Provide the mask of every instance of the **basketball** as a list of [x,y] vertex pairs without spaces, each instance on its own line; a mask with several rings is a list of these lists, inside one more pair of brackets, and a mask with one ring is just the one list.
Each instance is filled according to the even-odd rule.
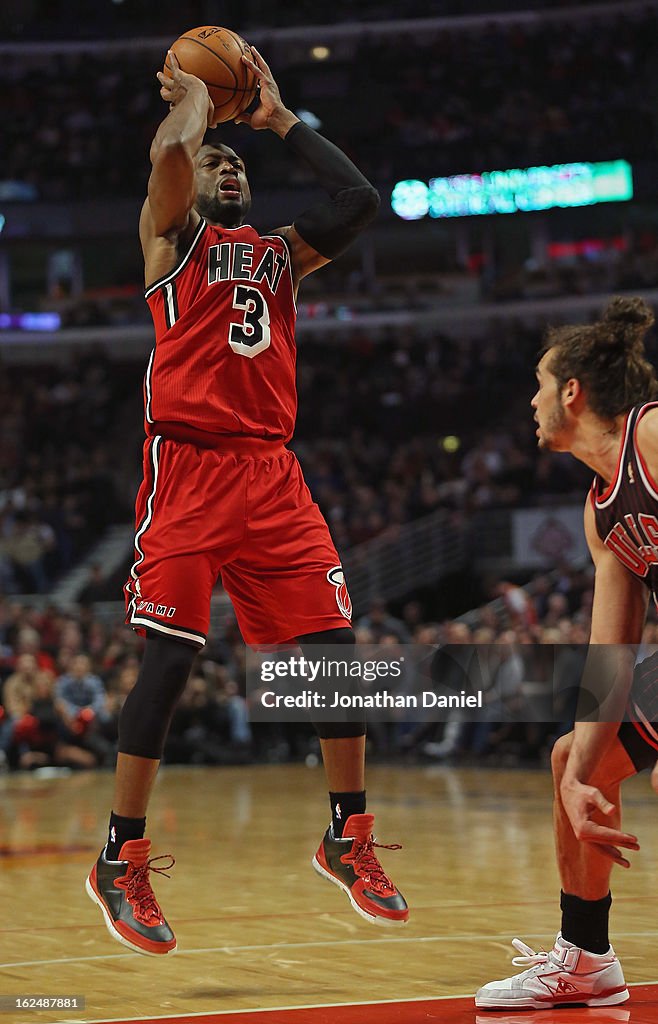
[[[230,121],[250,105],[255,95],[258,83],[255,74],[240,60],[243,54],[253,59],[250,45],[235,32],[225,28],[214,26],[203,26],[185,31],[171,46],[183,71],[199,78],[206,84],[219,122]],[[164,70],[168,75],[172,72],[166,60]]]

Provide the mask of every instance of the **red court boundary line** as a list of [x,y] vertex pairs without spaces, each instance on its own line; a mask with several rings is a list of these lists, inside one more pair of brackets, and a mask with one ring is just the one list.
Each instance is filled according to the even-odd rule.
[[[428,1021],[440,1020],[446,1024],[472,1024],[477,1014],[473,1001],[473,995],[465,996],[441,996],[430,999],[386,1000],[377,1002],[342,1004],[325,1004],[263,1009],[250,1009],[178,1014],[173,1016],[129,1018],[88,1021],[87,1024],[211,1024],[375,1024],[378,1020],[386,1024],[424,1024]],[[658,1021],[658,983],[635,983],[628,986],[633,989],[632,1000],[615,1009],[629,1011],[629,1024]],[[596,1010],[569,1008],[564,1007],[554,1012],[544,1010],[542,1017],[546,1024],[553,1024],[556,1019],[565,1024],[574,1024],[578,1021],[594,1024]],[[490,1024],[503,1024],[504,1019],[511,1019],[510,1011],[505,1011],[505,1018],[499,1013],[489,1011],[485,1015]],[[522,1010],[513,1015],[515,1020],[526,1016]],[[528,1015],[534,1019],[536,1011]],[[650,1016],[644,1016],[644,1011],[649,1011]]]
[[[161,1017],[115,1018],[104,1020],[80,1021],[80,1024],[181,1024],[371,1024],[378,1009],[387,1011],[387,1024],[413,1024],[433,1019],[447,1020],[444,1012],[452,1004],[469,1013],[463,1019],[465,1023],[472,1024],[474,1007],[472,994],[455,996],[439,996],[429,1000],[422,997],[403,1000],[390,1000],[337,1004],[316,1004],[282,1007],[185,1013]],[[436,1015],[429,1013],[431,1009],[437,1010]]]

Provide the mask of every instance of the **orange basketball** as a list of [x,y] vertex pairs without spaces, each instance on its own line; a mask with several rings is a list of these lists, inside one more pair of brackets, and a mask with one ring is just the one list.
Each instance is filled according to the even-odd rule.
[[[258,82],[256,76],[241,60],[243,54],[254,59],[249,44],[235,32],[225,28],[214,26],[203,26],[185,31],[171,46],[184,72],[194,75],[204,81],[215,108],[215,114],[220,122],[230,121],[250,105],[255,96]],[[164,71],[170,74],[171,69],[165,60]]]

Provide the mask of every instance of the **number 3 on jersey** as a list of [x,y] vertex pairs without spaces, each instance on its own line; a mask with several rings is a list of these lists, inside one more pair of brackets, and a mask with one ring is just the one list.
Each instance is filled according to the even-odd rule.
[[237,354],[252,358],[270,346],[270,318],[268,306],[261,292],[254,288],[244,285],[237,285],[234,292],[233,309],[242,310],[244,315],[241,323],[231,322],[228,339],[230,347]]

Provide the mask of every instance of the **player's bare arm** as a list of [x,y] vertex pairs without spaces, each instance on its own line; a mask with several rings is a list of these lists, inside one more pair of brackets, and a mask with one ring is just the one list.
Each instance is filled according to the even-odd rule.
[[619,723],[623,717],[632,680],[636,646],[640,644],[647,611],[648,593],[641,580],[633,575],[604,544],[597,532],[592,504],[589,495],[585,505],[584,521],[586,538],[595,569],[590,646],[603,645],[618,645],[620,652],[624,648],[627,656],[617,664],[616,686],[606,710],[605,718],[616,720],[596,723],[576,723],[574,740],[565,777],[572,777],[586,784],[617,733]]
[[600,671],[599,645],[619,645],[610,649],[610,656],[614,661],[614,687],[602,711],[607,720],[599,722],[576,722],[574,730],[574,739],[561,786],[561,797],[575,833],[579,839],[602,846],[620,846],[630,849],[639,849],[636,837],[595,823],[590,817],[598,811],[609,815],[613,808],[600,791],[589,783],[594,773],[614,741],[623,717],[633,677],[636,645],[640,643],[647,610],[648,592],[640,580],[632,575],[603,543],[597,533],[592,505],[588,496],[585,508],[585,533],[595,567],[595,580],[589,655],[583,678],[586,685],[588,671]]
[[344,153],[306,125],[284,105],[270,68],[258,51],[252,47],[254,59],[242,58],[258,78],[260,101],[255,111],[239,115],[235,122],[248,124],[255,130],[270,129],[280,136],[294,153],[309,165],[330,197],[330,201],[318,204],[296,218],[293,225],[277,229],[277,233],[284,235],[290,245],[295,289],[301,279],[326,264],[346,250],[360,232],[376,215],[380,202],[378,193]]
[[[650,475],[654,482],[658,477],[658,409],[652,409],[643,416],[637,426],[637,447],[644,460]],[[652,788],[658,794],[658,761],[652,771],[651,780]]]
[[158,128],[151,146],[150,156],[152,167],[148,185],[148,195],[141,212],[139,229],[145,264],[145,283],[147,287],[173,267],[178,260],[179,248],[192,234],[200,217],[193,208],[196,196],[194,159],[200,148],[207,127],[213,124],[214,109],[205,84],[199,79],[182,71],[174,53],[170,51],[171,77],[158,72],[162,98],[170,104],[170,112]]

